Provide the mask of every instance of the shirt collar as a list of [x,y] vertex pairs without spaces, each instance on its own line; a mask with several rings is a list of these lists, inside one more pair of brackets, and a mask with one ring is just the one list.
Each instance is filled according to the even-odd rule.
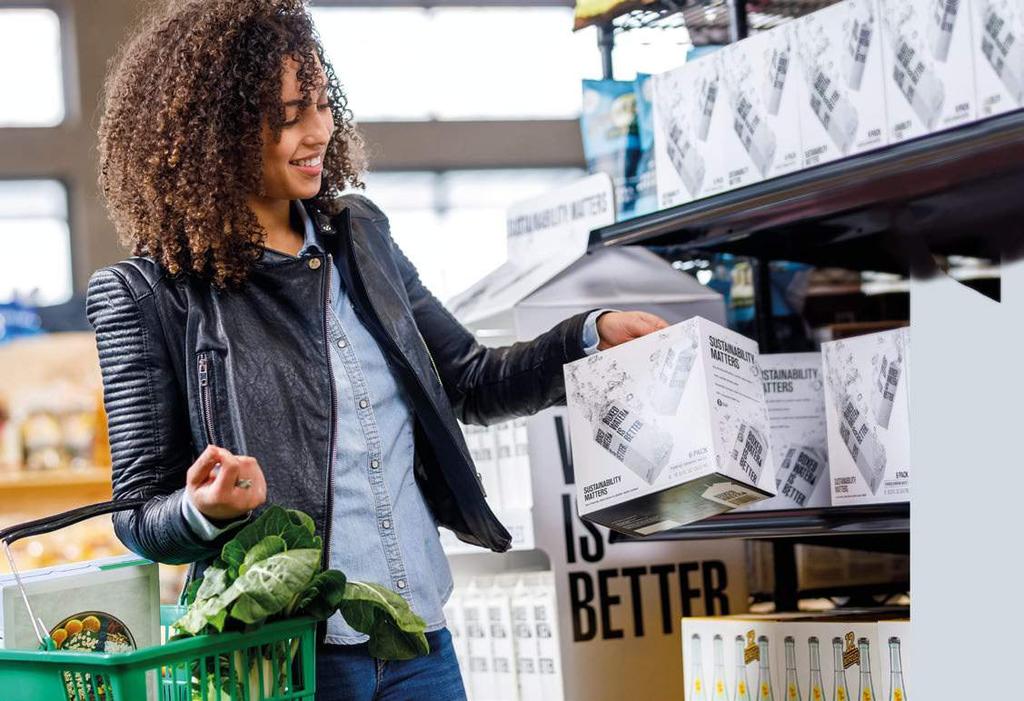
[[312,220],[308,213],[304,204],[301,200],[293,201],[301,219],[304,229],[304,241],[303,246],[299,253],[300,257],[312,254],[323,252],[323,249],[318,240],[316,230]]

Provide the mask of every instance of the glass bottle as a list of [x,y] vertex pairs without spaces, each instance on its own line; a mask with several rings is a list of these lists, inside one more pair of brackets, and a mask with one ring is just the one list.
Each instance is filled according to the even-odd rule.
[[701,639],[698,634],[694,634],[691,639],[691,674],[692,678],[691,693],[689,701],[706,701],[705,684],[703,674],[701,643]]
[[742,635],[737,635],[735,639],[736,661],[736,672],[735,676],[736,682],[733,701],[751,701],[749,690],[749,684],[746,671],[746,664],[744,656],[745,640]]
[[802,697],[800,692],[796,667],[795,646],[795,639],[791,636],[784,637],[785,659],[785,675],[786,701],[802,701]]
[[832,701],[850,701],[850,696],[843,664],[843,656],[842,639],[838,637],[834,637],[832,641],[834,656],[834,680]]
[[774,696],[771,678],[769,660],[769,644],[767,636],[761,636],[758,638],[759,654],[760,657],[758,679],[758,701],[774,701]]
[[713,673],[713,701],[729,701],[726,685],[726,678],[724,658],[723,640],[722,636],[716,634],[713,639],[714,670]]
[[817,637],[810,637],[808,640],[809,650],[810,672],[808,685],[809,689],[809,697],[808,701],[825,701],[824,689],[821,672],[820,661],[819,641]]
[[875,701],[870,665],[870,653],[869,642],[867,638],[863,637],[858,639],[858,646],[860,654],[859,696],[857,701]]
[[890,684],[889,701],[907,701],[907,696],[904,683],[901,662],[900,639],[897,637],[890,637],[888,642],[890,655]]

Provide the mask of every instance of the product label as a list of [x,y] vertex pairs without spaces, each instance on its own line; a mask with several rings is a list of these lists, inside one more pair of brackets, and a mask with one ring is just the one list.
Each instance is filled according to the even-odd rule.
[[749,664],[755,661],[760,661],[760,649],[756,641],[756,632],[753,630],[746,632],[746,645],[743,651],[744,664]]
[[852,632],[847,632],[844,636],[846,646],[842,653],[843,667],[844,670],[856,665],[860,666],[860,652],[856,644],[855,634]]
[[711,501],[733,507],[739,507],[764,499],[763,495],[743,487],[733,482],[722,482],[711,486],[703,492],[702,497]]

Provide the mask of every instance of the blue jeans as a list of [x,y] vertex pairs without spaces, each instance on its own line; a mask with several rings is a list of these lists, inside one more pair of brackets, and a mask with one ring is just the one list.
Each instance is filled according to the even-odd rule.
[[317,701],[463,701],[467,699],[450,634],[446,628],[425,634],[431,650],[428,655],[404,661],[383,661],[369,656],[367,645],[321,645],[317,651]]

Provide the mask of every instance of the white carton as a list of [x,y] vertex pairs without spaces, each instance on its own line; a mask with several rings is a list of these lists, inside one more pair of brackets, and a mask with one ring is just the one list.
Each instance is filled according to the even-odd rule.
[[515,586],[510,602],[512,627],[516,653],[516,669],[518,678],[520,698],[526,700],[543,699],[544,693],[540,675],[540,657],[536,631],[536,622],[534,601],[535,595],[524,579],[519,578]]
[[[63,640],[57,641],[61,649],[87,651],[89,644],[106,642],[106,652],[125,652],[160,644],[158,565],[133,555],[128,555],[21,572],[20,578],[34,612],[50,635],[70,619],[80,620],[75,630],[67,626]],[[13,574],[0,575],[0,648],[15,650],[36,650],[39,644],[21,593]],[[86,617],[96,624],[95,630],[90,630],[90,624],[80,625]]]
[[968,123],[976,117],[971,21],[970,8],[961,0],[879,0],[881,9],[887,110],[890,142],[897,142]]
[[643,537],[775,495],[775,478],[756,342],[697,316],[661,331],[564,366],[578,509],[584,518],[628,534]]
[[463,605],[463,597],[457,592],[452,594],[443,609],[446,623],[451,635],[453,647],[468,696],[473,697],[468,662],[469,657],[468,644],[465,628]]
[[484,489],[489,506],[496,511],[501,511],[503,507],[497,455],[498,451],[496,430],[492,427],[474,426],[467,425],[462,427],[466,442],[477,471],[477,475]]
[[827,435],[821,353],[793,353],[789,354],[766,354],[760,356],[764,393],[770,425],[770,432],[776,475],[777,496],[757,503],[748,508],[759,510],[819,507],[830,505]]
[[1020,108],[1024,103],[1024,9],[1019,0],[969,0],[974,10],[972,19],[974,62],[978,117],[987,117]]
[[532,496],[528,438],[525,420],[518,419],[495,426],[497,441],[497,463],[503,510],[528,509],[532,506]]
[[487,616],[493,656],[492,663],[496,694],[493,698],[499,701],[519,701],[515,645],[512,628],[510,597],[512,593],[512,584],[498,577],[486,593]]
[[845,339],[822,344],[826,390],[826,408],[832,505],[841,505],[909,501],[910,495],[909,380],[909,330],[903,328],[890,331]]
[[753,168],[753,172],[740,174],[740,185],[797,170],[802,167],[799,92],[798,82],[801,78],[793,68],[796,50],[792,25],[784,25],[775,29],[760,33],[724,48],[716,56],[720,62],[725,101],[730,113],[734,134],[739,140],[747,159],[745,163]]
[[799,72],[801,141],[803,148],[803,166],[807,167],[882,147],[888,143],[880,25],[876,0],[847,0],[795,20],[792,24],[796,39]]
[[484,699],[496,699],[498,693],[494,668],[494,657],[488,619],[486,588],[474,582],[467,590],[463,598],[463,606],[464,628],[467,641],[469,680],[475,698]]
[[553,574],[549,572],[527,575],[527,586],[532,589],[533,598],[535,630],[538,649],[539,669],[544,701],[562,701],[564,697],[564,685],[561,659],[557,604]]
[[912,638],[910,621],[879,621],[877,628],[877,646],[882,665],[877,681],[879,691],[886,694],[883,698],[892,701],[907,701],[911,689],[910,680],[912,676],[911,671],[908,667],[909,652]]
[[[720,64],[717,55],[713,54],[653,77],[655,165],[659,208],[666,208],[725,191],[746,182],[730,185],[730,172],[744,169],[749,161],[733,129],[731,119],[732,109],[722,94]],[[735,174],[738,181],[752,180],[753,172]]]

